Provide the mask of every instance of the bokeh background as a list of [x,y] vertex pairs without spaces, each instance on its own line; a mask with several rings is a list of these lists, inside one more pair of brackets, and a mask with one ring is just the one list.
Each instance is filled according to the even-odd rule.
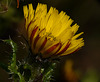
[[[60,11],[65,11],[67,15],[69,15],[74,21],[74,23],[77,23],[80,27],[77,33],[78,33],[82,31],[85,33],[80,37],[83,37],[85,42],[85,46],[77,52],[73,54],[67,56],[61,57],[60,63],[58,65],[56,69],[56,73],[54,74],[55,78],[54,77],[54,82],[100,82],[100,41],[100,0],[19,0],[19,8],[17,8],[17,0],[4,0],[0,0],[0,39],[8,39],[9,37],[17,43],[18,45],[17,59],[20,60],[25,57],[27,56],[27,49],[25,40],[23,39],[21,35],[24,35],[25,37],[24,20],[22,6],[26,4],[33,3],[34,8],[36,8],[37,3],[44,3],[48,5],[48,9],[52,6],[57,8]],[[11,47],[1,41],[0,42],[0,62],[2,62],[6,64],[9,62],[8,59],[11,52]],[[7,73],[1,68],[0,69],[0,82],[10,82],[12,81],[7,78],[9,77]],[[6,2],[8,1],[8,3]],[[4,5],[1,5],[2,4]]]

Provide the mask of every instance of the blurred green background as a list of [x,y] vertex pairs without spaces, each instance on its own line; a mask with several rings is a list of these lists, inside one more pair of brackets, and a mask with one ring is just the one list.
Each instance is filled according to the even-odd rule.
[[[74,21],[74,23],[77,23],[80,27],[77,33],[78,33],[82,31],[85,33],[80,37],[83,37],[85,41],[85,45],[82,49],[75,53],[67,56],[61,57],[61,60],[59,64],[56,69],[55,79],[54,82],[100,82],[100,43],[100,1],[98,0],[20,0],[19,7],[18,9],[17,6],[17,0],[1,0],[0,3],[0,39],[8,39],[9,37],[9,36],[18,44],[18,48],[17,59],[20,60],[26,56],[27,56],[27,47],[24,45],[26,44],[25,40],[21,37],[20,36],[22,33],[25,37],[24,20],[22,6],[26,4],[33,3],[34,8],[36,8],[37,3],[44,3],[48,5],[48,9],[52,6],[57,8],[60,11],[65,11]],[[10,46],[7,45],[1,41],[0,42],[0,62],[8,63],[8,59],[11,51]],[[10,82],[12,81],[8,79],[8,75],[4,70],[0,68],[0,82]],[[70,73],[66,75],[66,70],[70,68],[71,69],[73,69],[69,72]],[[66,63],[67,62],[68,67],[67,65],[65,70],[64,68],[66,64]],[[69,79],[72,78],[72,81]],[[8,3],[5,2],[9,1],[8,2]],[[72,66],[69,65],[72,64]],[[70,60],[71,62],[68,61]]]

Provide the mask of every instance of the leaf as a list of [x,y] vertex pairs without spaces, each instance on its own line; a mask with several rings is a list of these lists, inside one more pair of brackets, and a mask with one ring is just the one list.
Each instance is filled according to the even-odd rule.
[[2,40],[5,42],[10,45],[11,45],[13,53],[12,55],[12,59],[10,65],[9,67],[8,65],[8,69],[12,72],[16,73],[17,71],[16,60],[16,56],[17,46],[15,42],[14,42],[10,39],[6,40]]
[[44,82],[50,82],[51,79],[52,81],[52,75],[56,66],[56,63],[51,63],[51,64],[45,72],[44,70],[44,74],[42,80]]
[[[12,58],[8,67],[8,68],[12,74],[16,75],[17,74],[18,75],[20,79],[19,82],[25,82],[24,78],[20,73],[19,71],[18,73],[18,68],[16,64],[16,56],[17,46],[15,42],[13,40],[9,39],[7,40],[2,40],[5,42],[10,45],[11,45],[13,53],[12,56]],[[15,80],[17,79],[15,78],[14,78]]]

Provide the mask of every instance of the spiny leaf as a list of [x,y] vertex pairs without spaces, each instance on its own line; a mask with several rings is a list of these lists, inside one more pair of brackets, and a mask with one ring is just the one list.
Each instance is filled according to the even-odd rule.
[[[25,82],[24,78],[20,73],[19,71],[18,73],[18,68],[16,64],[16,56],[17,46],[15,42],[13,40],[9,39],[7,40],[2,40],[5,42],[9,44],[10,45],[11,45],[13,53],[12,56],[11,62],[8,67],[8,68],[12,74],[13,72],[14,76],[16,73],[18,75],[20,79],[19,82]],[[14,77],[14,79],[15,79],[15,78]]]
[[13,40],[9,39],[5,40],[1,40],[10,45],[11,45],[13,53],[16,53],[17,49],[17,45],[16,44]]
[[47,70],[45,71],[44,72],[43,78],[42,81],[45,82],[50,82],[51,79],[52,81],[52,75],[54,71],[56,64],[57,63],[51,63],[51,64]]
[[16,58],[16,56],[17,46],[15,42],[14,42],[10,39],[6,40],[2,40],[5,42],[10,45],[11,45],[13,53],[12,55],[12,59],[10,65],[9,64],[8,69],[12,72],[17,73]]

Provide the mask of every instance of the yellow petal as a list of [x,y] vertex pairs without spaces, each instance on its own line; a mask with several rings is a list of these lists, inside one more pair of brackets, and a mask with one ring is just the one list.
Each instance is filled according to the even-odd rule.
[[28,17],[29,20],[27,21],[31,22],[34,16],[34,12],[32,4],[29,4],[29,19]]
[[27,6],[23,6],[23,9],[25,20],[28,16],[28,10]]
[[43,56],[43,58],[51,57],[53,55],[58,51],[61,45],[59,44],[61,43],[57,43],[55,44],[54,44],[50,46],[45,50],[42,52]]
[[67,51],[62,54],[59,56],[67,55],[72,53],[76,51],[82,47],[83,45],[84,47],[84,43],[82,39],[84,38],[82,38],[76,41],[73,41],[72,45],[70,45],[70,47],[66,50]]
[[75,34],[77,31],[79,27],[77,24],[74,24],[71,29],[72,29],[73,33]]
[[78,34],[73,37],[72,40],[76,39],[85,32],[82,32]]
[[72,29],[67,29],[63,31],[57,38],[58,39],[60,39],[62,43],[64,43],[68,41],[72,38],[73,34],[71,30]]

